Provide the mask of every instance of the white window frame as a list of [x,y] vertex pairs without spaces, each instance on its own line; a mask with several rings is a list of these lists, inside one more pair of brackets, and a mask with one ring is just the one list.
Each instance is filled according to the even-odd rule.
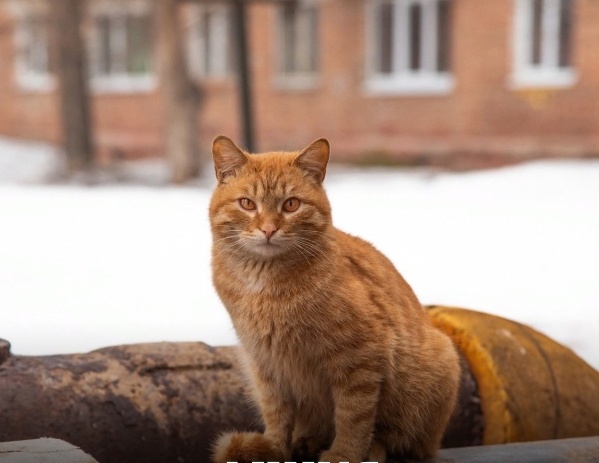
[[99,74],[96,68],[98,64],[96,56],[100,52],[98,31],[95,25],[95,21],[98,16],[108,17],[120,26],[116,34],[111,35],[111,46],[118,48],[126,47],[126,17],[131,16],[140,16],[151,15],[150,3],[145,0],[131,0],[124,2],[113,0],[97,0],[90,3],[89,18],[91,22],[88,53],[90,66],[91,88],[96,93],[126,93],[151,92],[157,88],[158,80],[153,69],[145,74],[131,74],[126,71],[126,63],[120,63],[119,67],[123,69],[109,74]]
[[[577,74],[573,67],[560,67],[559,62],[559,25],[560,19],[559,0],[543,0],[544,4],[541,29],[542,44],[541,51],[541,62],[537,64],[532,64],[533,30],[532,24],[533,0],[515,0],[513,45],[514,53],[513,73],[510,77],[509,85],[514,88],[565,87],[573,86],[577,80]],[[574,30],[570,30],[571,35]]]
[[27,25],[28,19],[32,17],[48,18],[49,13],[45,2],[24,2],[14,1],[9,3],[9,10],[12,14],[15,20],[14,39],[15,48],[16,52],[15,57],[15,80],[19,89],[28,92],[37,92],[44,93],[53,91],[56,87],[57,83],[56,77],[50,71],[50,36],[49,23],[46,29],[45,43],[43,47],[36,47],[35,52],[40,60],[46,61],[46,71],[42,72],[31,68],[26,57],[27,50],[34,45],[34,39]]
[[[437,71],[436,66],[439,51],[437,47],[438,22],[437,7],[438,0],[392,0],[394,8],[393,25],[392,52],[391,65],[393,70],[389,73],[382,73],[377,71],[378,65],[377,61],[379,41],[377,36],[379,32],[377,22],[377,10],[383,2],[377,1],[370,1],[366,3],[366,67],[366,74],[365,89],[367,93],[375,95],[381,94],[400,95],[441,95],[450,93],[455,85],[454,78],[451,71]],[[410,41],[409,37],[408,16],[410,7],[416,4],[421,5],[423,15],[420,40],[422,45],[421,58],[423,63],[421,69],[413,70],[409,68]]]
[[301,90],[310,90],[315,88],[319,85],[320,77],[320,58],[319,54],[320,30],[320,10],[318,0],[298,0],[297,4],[297,8],[302,9],[315,9],[316,17],[316,31],[314,35],[310,35],[309,30],[299,34],[304,40],[298,41],[299,45],[309,50],[302,50],[306,53],[314,52],[315,68],[313,71],[285,71],[284,66],[286,49],[283,16],[283,7],[279,6],[276,10],[276,38],[275,61],[276,69],[274,83],[275,87],[280,89]]
[[[194,78],[205,79],[225,79],[231,76],[232,66],[231,22],[232,13],[229,4],[208,4],[204,5],[194,5],[190,6],[187,43],[188,62],[190,73]],[[201,29],[204,25],[202,17],[205,12],[210,12],[213,23],[209,29],[210,38],[206,44],[205,35]]]

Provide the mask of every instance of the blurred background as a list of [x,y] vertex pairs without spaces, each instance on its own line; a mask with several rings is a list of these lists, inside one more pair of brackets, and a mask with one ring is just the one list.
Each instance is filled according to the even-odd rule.
[[599,155],[599,6],[591,0],[247,0],[132,0],[125,2],[110,0],[1,0],[0,5],[0,133],[6,136],[66,145],[72,157],[84,157],[78,164],[112,165],[124,159],[171,156],[177,182],[197,175],[197,156],[203,166],[212,138],[226,133],[252,151],[299,147],[325,134],[335,147],[335,160],[412,165],[440,165],[455,168],[485,167],[542,157],[583,157]]
[[211,287],[207,204],[214,185],[209,147],[214,136],[225,133],[250,152],[301,148],[322,135],[332,143],[334,165],[326,182],[337,226],[371,241],[390,257],[425,303],[453,304],[495,313],[533,325],[573,348],[597,368],[599,359],[599,177],[599,3],[593,0],[81,0],[0,0],[0,336],[12,342],[14,353],[39,354],[83,351],[111,344],[167,340],[202,340],[219,345],[237,342],[228,317]]

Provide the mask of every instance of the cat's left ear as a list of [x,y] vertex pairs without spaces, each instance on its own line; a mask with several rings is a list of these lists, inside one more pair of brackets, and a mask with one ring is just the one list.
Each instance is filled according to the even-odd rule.
[[313,142],[300,153],[294,162],[319,183],[322,183],[325,177],[327,164],[329,159],[330,147],[328,140],[324,138],[322,138]]
[[213,140],[212,151],[216,176],[220,183],[224,182],[229,176],[234,176],[248,160],[246,156],[240,148],[231,140],[227,136],[220,135]]

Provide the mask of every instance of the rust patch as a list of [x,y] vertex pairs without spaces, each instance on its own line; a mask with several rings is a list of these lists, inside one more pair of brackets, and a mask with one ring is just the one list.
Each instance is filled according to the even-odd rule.
[[462,353],[458,351],[461,371],[461,376],[456,407],[449,423],[442,441],[441,448],[449,448],[473,446],[482,444],[482,440],[484,428],[484,418],[481,407],[481,401],[478,393],[477,384],[469,365]]
[[0,364],[4,363],[10,356],[10,343],[4,339],[0,339]]

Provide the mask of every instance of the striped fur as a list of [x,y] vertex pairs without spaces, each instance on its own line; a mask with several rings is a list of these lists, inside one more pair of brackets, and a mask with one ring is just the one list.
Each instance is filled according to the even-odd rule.
[[[211,201],[210,216],[213,239],[212,269],[215,288],[229,313],[242,345],[244,365],[265,425],[265,434],[237,433],[223,435],[215,447],[214,462],[239,461],[281,461],[302,455],[333,462],[385,461],[386,454],[422,458],[435,454],[455,403],[459,378],[458,357],[450,340],[433,327],[412,290],[388,259],[370,244],[333,227],[329,202],[322,186],[329,154],[328,141],[320,139],[301,152],[278,152],[255,155],[244,153],[225,137],[218,137],[212,146],[218,183]],[[298,198],[301,206],[294,212],[285,212],[285,200]],[[257,208],[246,211],[239,199],[248,198]],[[276,230],[269,241],[265,230]]]

